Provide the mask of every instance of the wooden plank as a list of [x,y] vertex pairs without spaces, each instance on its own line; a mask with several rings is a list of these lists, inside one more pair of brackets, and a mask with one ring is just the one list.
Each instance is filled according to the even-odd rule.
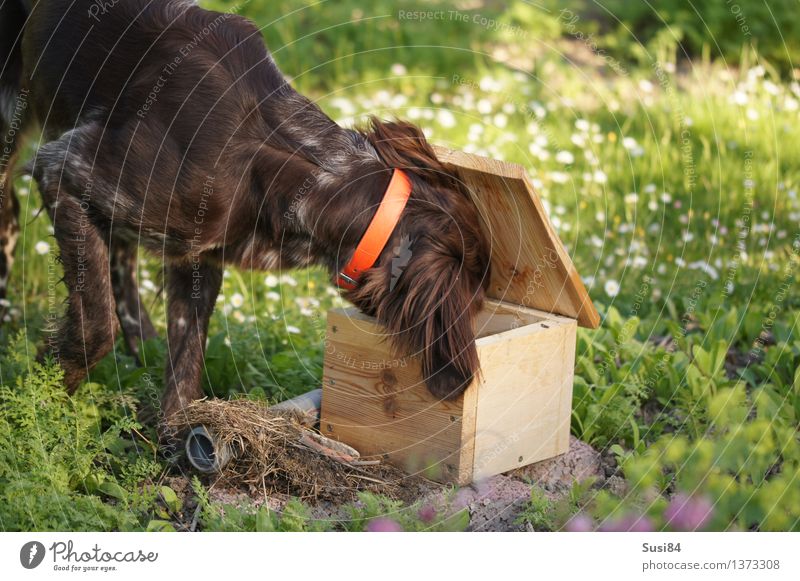
[[516,305],[488,299],[476,325],[481,336],[476,342],[482,369],[478,380],[456,401],[439,401],[431,395],[422,381],[418,361],[394,355],[380,324],[355,309],[336,309],[328,313],[328,339],[325,352],[321,432],[353,446],[364,455],[378,455],[411,473],[421,473],[435,480],[462,484],[562,453],[568,448],[576,329],[576,320]]
[[473,478],[476,480],[563,453],[568,450],[576,334],[577,325],[574,320],[563,318],[559,321],[541,322],[480,340],[477,345],[482,367],[482,376],[477,388],[475,442]]
[[475,415],[475,393],[470,391],[454,401],[439,401],[430,394],[421,378],[418,360],[394,356],[379,324],[353,309],[330,311],[328,315],[328,339],[325,352],[321,429],[322,433],[351,445],[365,455],[379,455],[410,473],[421,473],[439,481],[463,483],[470,481]]
[[475,320],[475,325],[476,337],[480,338],[492,335],[538,322],[547,319],[543,317],[533,316],[527,313],[505,307],[500,303],[487,301],[486,307],[478,313]]
[[600,318],[571,260],[548,218],[542,204],[522,166],[436,146],[436,154],[442,162],[450,165],[466,185],[476,205],[491,243],[492,273],[488,295],[496,299],[566,316],[577,320],[582,327],[597,328]]
[[491,336],[495,337],[498,334],[529,325],[545,322],[568,322],[572,319],[543,311],[491,299],[486,299],[482,310],[477,314],[474,327],[478,339]]

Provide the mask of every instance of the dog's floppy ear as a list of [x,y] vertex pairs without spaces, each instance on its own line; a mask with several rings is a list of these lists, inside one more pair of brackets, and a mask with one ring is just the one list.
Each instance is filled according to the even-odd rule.
[[421,352],[423,376],[431,393],[438,398],[447,399],[457,396],[471,384],[479,366],[473,321],[481,297],[474,297],[474,291],[467,282],[469,278],[463,270],[463,265],[455,258],[438,253],[430,258],[422,259],[430,265],[424,272],[418,272],[414,278],[413,288],[408,289],[400,324],[410,331],[407,335],[414,343],[407,346]]
[[428,388],[434,396],[444,399],[456,397],[471,383],[479,368],[473,323],[474,317],[482,302],[483,291],[479,283],[471,282],[462,260],[434,240],[427,237],[416,242],[412,240],[408,249],[410,256],[404,261],[402,253],[391,261],[395,263],[372,273],[350,297],[357,304],[371,304],[374,308],[372,314],[388,331],[399,355],[415,355],[421,359],[423,376]]
[[[364,134],[386,165],[407,170],[412,180],[412,194],[404,213],[403,225],[385,251],[380,266],[365,273],[358,288],[348,293],[347,298],[366,312],[374,316],[388,330],[399,353],[421,358],[423,375],[430,392],[438,398],[452,398],[459,394],[471,383],[479,369],[473,324],[474,318],[481,306],[489,272],[487,243],[482,233],[477,211],[454,174],[440,163],[422,131],[415,125],[402,121],[384,122],[372,117],[371,128]],[[404,235],[408,241],[408,249],[402,248]]]
[[443,169],[420,127],[405,121],[383,121],[375,117],[371,117],[368,130],[364,134],[386,164],[390,166],[405,169],[427,178],[442,179]]

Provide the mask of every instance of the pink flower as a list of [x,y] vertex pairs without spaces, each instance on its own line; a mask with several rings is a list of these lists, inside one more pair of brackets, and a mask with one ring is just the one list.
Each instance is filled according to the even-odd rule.
[[366,528],[366,532],[403,532],[403,529],[399,523],[392,519],[384,517],[381,517],[370,520]]
[[468,488],[459,489],[454,498],[451,505],[454,510],[457,511],[467,508],[472,501],[475,500],[475,495],[473,491]]
[[649,532],[654,530],[652,523],[648,517],[641,515],[629,514],[619,519],[608,521],[601,526],[599,530],[606,532]]
[[705,527],[712,515],[713,511],[713,505],[707,498],[691,496],[681,493],[676,493],[664,513],[664,517],[667,523],[672,529],[680,531],[691,531],[700,530]]
[[436,518],[437,512],[435,507],[431,504],[427,504],[419,509],[418,516],[420,520],[426,523],[431,523]]
[[582,513],[572,517],[566,524],[565,527],[568,532],[590,532],[594,530],[594,524],[591,518]]

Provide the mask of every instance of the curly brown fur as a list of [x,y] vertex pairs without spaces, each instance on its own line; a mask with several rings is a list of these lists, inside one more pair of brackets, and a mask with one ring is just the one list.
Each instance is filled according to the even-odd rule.
[[[488,278],[488,249],[475,208],[460,183],[438,160],[419,128],[407,123],[377,121],[359,131],[342,128],[289,85],[265,47],[258,28],[240,16],[209,11],[182,0],[126,0],[91,18],[93,0],[9,1],[25,8],[25,17],[13,18],[4,26],[23,30],[20,58],[23,72],[0,89],[31,92],[26,121],[40,125],[42,145],[29,165],[50,214],[66,271],[69,308],[49,348],[65,370],[69,389],[74,389],[86,374],[112,347],[119,325],[132,345],[151,332],[137,295],[115,292],[115,280],[133,285],[136,243],[164,259],[167,284],[168,316],[168,355],[164,412],[168,417],[203,395],[200,385],[206,334],[225,266],[275,270],[319,263],[335,275],[351,257],[381,200],[395,167],[406,169],[414,186],[406,211],[381,257],[348,298],[387,327],[400,350],[421,357],[428,388],[439,397],[454,397],[471,381],[478,369],[472,324]],[[108,261],[120,255],[126,258],[117,261],[113,278]]]
[[393,272],[392,262],[398,258],[385,252],[379,267],[369,272],[358,289],[347,297],[366,312],[375,316],[389,331],[400,351],[421,356],[424,378],[431,392],[439,398],[453,398],[471,383],[479,365],[474,339],[473,319],[482,304],[484,289],[489,279],[488,246],[480,226],[476,209],[458,179],[438,159],[419,128],[407,122],[386,123],[372,118],[370,130],[364,134],[389,166],[404,169],[412,176],[412,192],[401,223],[388,247],[404,246],[402,239],[406,239],[410,255],[400,274]]

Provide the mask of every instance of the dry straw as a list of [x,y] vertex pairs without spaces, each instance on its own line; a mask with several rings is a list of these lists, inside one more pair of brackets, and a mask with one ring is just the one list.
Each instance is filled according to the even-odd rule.
[[219,446],[228,446],[234,458],[223,468],[222,478],[230,484],[242,483],[267,492],[280,492],[303,498],[322,498],[329,499],[354,498],[357,491],[370,491],[396,497],[406,496],[403,492],[415,479],[390,466],[382,464],[373,459],[361,459],[302,424],[302,415],[295,411],[271,409],[260,403],[242,399],[229,401],[212,399],[194,402],[170,420],[169,427],[179,432],[201,424],[212,432]]

